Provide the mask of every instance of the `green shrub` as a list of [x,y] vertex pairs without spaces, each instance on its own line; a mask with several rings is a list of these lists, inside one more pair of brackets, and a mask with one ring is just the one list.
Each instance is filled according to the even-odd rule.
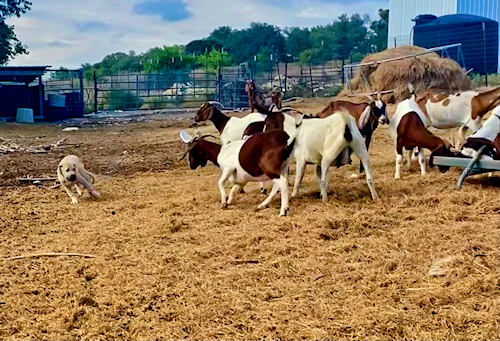
[[[486,85],[486,77],[483,75],[476,74],[472,74],[471,77],[473,85],[473,88],[484,86]],[[488,75],[488,86],[494,86],[492,87],[500,86],[500,78],[499,74],[492,74]]]
[[142,102],[140,98],[133,92],[126,90],[121,91],[110,91],[106,93],[105,97],[105,101],[103,104],[103,109],[113,110],[136,109],[140,107]]
[[164,97],[158,96],[153,96],[145,99],[141,107],[141,109],[148,109],[150,110],[155,109],[163,109],[168,107],[169,106],[168,99]]

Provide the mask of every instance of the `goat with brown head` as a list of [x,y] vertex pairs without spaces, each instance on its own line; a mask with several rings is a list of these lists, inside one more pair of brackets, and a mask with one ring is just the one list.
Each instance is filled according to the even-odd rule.
[[192,136],[183,130],[180,134],[182,140],[188,145],[188,149],[180,160],[181,161],[188,155],[188,162],[190,169],[194,170],[200,167],[205,167],[208,161],[212,162],[217,166],[219,166],[217,160],[218,154],[220,153],[221,147],[220,145],[206,140],[204,138],[212,135],[197,136],[199,135]]

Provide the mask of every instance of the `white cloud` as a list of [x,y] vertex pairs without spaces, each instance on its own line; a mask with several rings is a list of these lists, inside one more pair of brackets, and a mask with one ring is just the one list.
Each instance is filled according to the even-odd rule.
[[242,29],[254,21],[265,22],[283,27],[298,26],[315,26],[330,23],[343,13],[351,13],[369,14],[372,18],[376,17],[378,9],[388,7],[388,0],[372,1],[353,1],[295,0],[285,1],[286,5],[279,6],[279,0],[269,4],[261,0],[185,0],[188,9],[193,15],[185,20],[173,22],[162,21],[161,16],[138,15],[134,13],[134,5],[145,0],[44,0],[34,2],[32,10],[20,18],[9,19],[9,24],[15,24],[17,37],[29,47],[30,55],[19,57],[9,64],[14,65],[51,65],[55,67],[63,66],[77,69],[83,62],[96,63],[109,53],[134,51],[141,53],[152,47],[173,44],[186,44],[192,40],[205,37],[215,28],[226,25]]

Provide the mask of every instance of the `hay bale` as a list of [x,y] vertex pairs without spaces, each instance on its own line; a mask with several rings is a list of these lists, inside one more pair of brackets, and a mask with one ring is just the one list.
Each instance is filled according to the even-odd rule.
[[[373,64],[360,67],[351,83],[351,88],[354,93],[370,93],[370,87],[366,83],[361,73],[369,80],[374,91],[394,90],[394,93],[383,95],[384,100],[390,103],[396,103],[409,97],[407,84],[412,83],[418,93],[432,90],[443,92],[463,91],[472,89],[472,83],[465,70],[461,68],[459,64],[448,58],[441,58],[437,53],[430,53],[414,58],[410,58],[379,64]],[[414,46],[401,46],[370,55],[364,58],[361,63],[367,63],[424,52],[427,50]],[[344,97],[350,94],[349,89],[344,89],[340,95]]]

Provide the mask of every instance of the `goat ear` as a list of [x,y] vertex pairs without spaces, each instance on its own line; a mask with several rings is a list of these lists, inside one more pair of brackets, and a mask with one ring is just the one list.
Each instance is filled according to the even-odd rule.
[[371,108],[374,103],[373,101],[372,104],[365,109],[361,115],[359,119],[358,125],[358,129],[362,130],[366,125],[368,122],[369,121]]

